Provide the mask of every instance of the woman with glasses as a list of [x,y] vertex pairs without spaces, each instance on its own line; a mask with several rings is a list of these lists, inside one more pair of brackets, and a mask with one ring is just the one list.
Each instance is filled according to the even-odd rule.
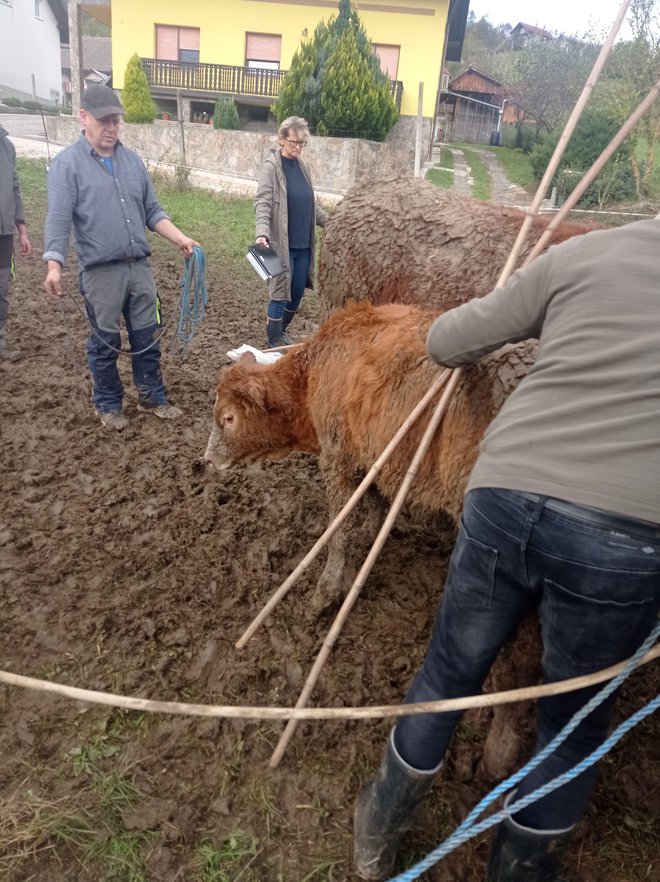
[[274,248],[289,270],[269,280],[269,297],[267,331],[268,347],[277,347],[294,343],[286,331],[299,307],[306,288],[313,288],[315,245],[315,225],[324,226],[328,217],[326,212],[316,203],[310,173],[301,158],[302,149],[306,146],[309,135],[308,123],[301,117],[293,116],[284,120],[278,130],[279,147],[272,148],[262,167],[255,200],[256,232],[256,243]]

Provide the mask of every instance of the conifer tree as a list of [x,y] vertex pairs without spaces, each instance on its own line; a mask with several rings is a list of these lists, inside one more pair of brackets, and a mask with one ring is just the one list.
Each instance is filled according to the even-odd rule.
[[140,123],[153,123],[157,113],[157,109],[150,92],[149,85],[138,54],[136,53],[130,58],[126,68],[124,80],[124,86],[121,96],[122,103],[125,111],[124,118],[125,122]]
[[214,108],[213,123],[214,129],[219,129],[238,130],[240,127],[240,121],[238,112],[234,100],[230,98],[219,98]]
[[303,116],[307,121],[311,131],[320,134],[338,134],[382,140],[397,119],[398,112],[391,93],[391,79],[381,71],[379,62],[372,50],[370,41],[356,11],[352,9],[349,0],[339,0],[337,16],[318,25],[310,42],[302,44],[295,54],[289,71],[283,82],[279,97],[273,108],[279,122],[291,115]]

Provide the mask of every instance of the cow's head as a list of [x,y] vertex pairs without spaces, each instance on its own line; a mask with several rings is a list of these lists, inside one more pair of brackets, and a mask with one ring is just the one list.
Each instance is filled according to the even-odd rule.
[[238,362],[223,369],[218,379],[214,409],[214,423],[205,454],[207,467],[223,470],[240,463],[282,459],[292,450],[313,450],[301,435],[301,427],[309,424],[306,399],[306,358],[303,353],[293,352],[274,364],[260,366],[251,353],[244,354]]

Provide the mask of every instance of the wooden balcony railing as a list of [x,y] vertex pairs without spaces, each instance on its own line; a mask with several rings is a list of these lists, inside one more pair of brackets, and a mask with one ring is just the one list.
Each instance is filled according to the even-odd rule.
[[[188,92],[222,93],[273,98],[278,96],[282,80],[288,71],[203,63],[187,63],[167,60],[143,58],[142,63],[149,85],[156,87],[178,89]],[[403,87],[402,81],[392,81],[392,95],[400,110]]]
[[269,97],[277,97],[285,71],[202,63],[188,63],[157,59],[141,59],[149,85],[195,92],[225,93]]

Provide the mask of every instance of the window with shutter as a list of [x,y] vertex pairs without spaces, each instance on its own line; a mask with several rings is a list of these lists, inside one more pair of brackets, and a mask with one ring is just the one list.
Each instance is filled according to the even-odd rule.
[[182,27],[167,25],[156,25],[156,58],[161,59],[195,63],[199,62],[200,30],[196,28]]
[[246,43],[245,66],[250,67],[259,67],[271,69],[279,69],[280,58],[281,54],[281,35],[252,33],[246,33]]
[[396,45],[372,44],[372,50],[379,59],[381,70],[389,76],[393,80],[397,79],[398,66],[400,50],[400,46]]

